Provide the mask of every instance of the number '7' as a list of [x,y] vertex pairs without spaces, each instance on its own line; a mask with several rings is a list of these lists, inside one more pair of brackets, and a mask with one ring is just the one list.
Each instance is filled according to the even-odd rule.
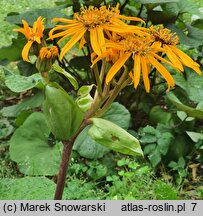
[[198,203],[191,203],[193,206],[192,211],[194,211],[197,204]]

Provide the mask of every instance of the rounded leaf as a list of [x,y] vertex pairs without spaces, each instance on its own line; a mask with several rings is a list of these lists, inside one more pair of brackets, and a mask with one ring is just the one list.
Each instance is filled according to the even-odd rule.
[[73,136],[78,129],[83,119],[83,115],[82,112],[74,101],[64,90],[57,86],[51,85],[52,84],[45,86],[45,100],[43,106],[43,111],[46,117],[46,119],[51,131],[55,136],[57,139],[62,140],[66,140]]
[[110,149],[104,146],[100,145],[93,140],[88,134],[88,130],[89,130],[91,126],[90,125],[86,127],[85,127],[81,133],[80,133],[75,142],[73,148],[75,151],[76,149],[80,156],[90,159],[94,159],[101,158],[107,153],[111,150]]
[[122,128],[126,130],[129,128],[131,117],[130,113],[123,105],[118,103],[119,102],[116,102],[112,103],[108,110],[105,113],[102,117],[102,118],[110,121],[114,123]]
[[94,140],[98,143],[111,149],[119,152],[125,154],[132,155],[136,155],[143,156],[143,153],[138,140],[133,136],[126,131],[115,124],[109,121],[99,118],[93,118],[89,119],[91,120],[93,124],[88,133],[91,137]]
[[25,121],[22,126],[17,129],[13,135],[10,141],[10,146],[9,150],[10,156],[13,161],[17,162],[21,172],[27,175],[49,175],[51,176],[57,174],[58,172],[61,156],[61,150],[62,144],[58,143],[52,146],[48,145],[48,139],[50,131],[46,123],[44,113],[34,113],[29,116]]

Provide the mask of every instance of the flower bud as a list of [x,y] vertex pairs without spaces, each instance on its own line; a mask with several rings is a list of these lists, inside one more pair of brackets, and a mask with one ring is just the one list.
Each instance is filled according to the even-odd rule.
[[36,62],[36,67],[42,74],[43,76],[43,73],[48,72],[51,68],[53,64],[57,57],[58,53],[58,48],[56,46],[52,46],[51,48],[46,47],[42,47],[40,50],[39,55]]

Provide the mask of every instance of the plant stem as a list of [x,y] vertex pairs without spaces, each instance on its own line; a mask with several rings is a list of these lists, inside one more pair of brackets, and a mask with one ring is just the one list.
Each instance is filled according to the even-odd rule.
[[137,17],[140,17],[144,6],[144,4],[141,4],[141,6],[138,14]]
[[73,145],[74,142],[70,141],[66,142],[65,140],[63,143],[63,148],[62,157],[61,161],[60,168],[58,176],[57,185],[54,198],[56,200],[61,200],[62,198],[63,193],[65,185],[66,176],[69,163],[71,153]]
[[122,12],[127,4],[128,4],[129,0],[126,0],[122,6],[121,5],[120,11]]
[[100,78],[98,67],[97,63],[96,65],[93,66],[93,69],[96,81],[97,85],[97,89],[96,92],[95,97],[97,97],[97,93],[100,97],[102,93],[102,84]]
[[100,72],[100,77],[101,85],[104,79],[105,72],[106,66],[106,59],[103,59],[102,62],[102,64]]
[[64,190],[66,177],[67,171],[69,164],[71,154],[73,145],[75,140],[77,137],[85,127],[85,126],[89,124],[89,121],[85,119],[82,123],[75,135],[69,140],[67,141],[63,141],[63,148],[61,161],[60,166],[57,183],[54,199],[55,200],[61,200],[62,198],[63,192]]
[[111,90],[109,94],[110,94],[103,107],[98,111],[98,113],[97,111],[95,116],[98,117],[99,117],[106,112],[106,111],[110,106],[115,99],[124,87],[128,85],[131,81],[131,78],[127,78],[129,71],[128,73],[128,69],[126,69],[118,81],[118,82],[114,88],[114,89]]

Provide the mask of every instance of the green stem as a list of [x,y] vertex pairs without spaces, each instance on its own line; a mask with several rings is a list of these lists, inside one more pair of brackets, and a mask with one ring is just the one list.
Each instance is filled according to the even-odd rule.
[[103,59],[102,62],[102,64],[100,72],[100,77],[101,85],[103,83],[104,75],[105,75],[106,63],[106,59]]
[[103,107],[98,111],[98,113],[97,111],[95,116],[98,117],[99,117],[105,113],[115,99],[124,87],[128,85],[131,81],[131,78],[127,78],[128,74],[128,70],[126,69],[122,75],[114,88],[114,89],[111,90],[109,96],[108,94],[108,98],[105,103]]
[[97,97],[97,93],[100,97],[102,94],[102,84],[100,78],[98,67],[98,66],[96,63],[93,67],[93,69],[96,81],[97,85],[97,88],[96,92],[95,97]]
[[41,72],[41,74],[45,82],[45,83],[49,83],[49,73],[47,72]]

